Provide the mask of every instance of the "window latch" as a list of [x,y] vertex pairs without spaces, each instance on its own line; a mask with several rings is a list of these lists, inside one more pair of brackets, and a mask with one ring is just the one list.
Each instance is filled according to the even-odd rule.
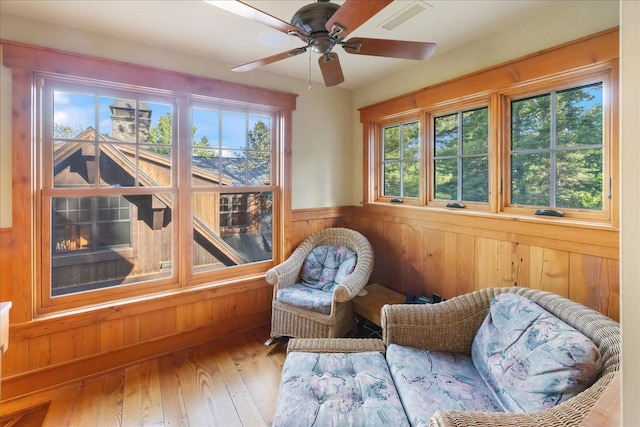
[[539,209],[535,211],[535,215],[548,216],[562,217],[564,216],[564,212],[558,210],[550,209]]

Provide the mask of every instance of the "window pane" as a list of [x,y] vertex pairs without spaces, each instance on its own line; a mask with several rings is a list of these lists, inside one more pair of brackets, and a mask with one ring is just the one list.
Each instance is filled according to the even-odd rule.
[[53,212],[52,225],[54,238],[51,265],[52,296],[68,294],[171,276],[173,247],[171,194],[152,195],[116,196],[69,198],[56,198],[52,200]]
[[402,125],[403,135],[402,140],[403,156],[403,160],[417,160],[419,157],[419,122],[411,123]]
[[592,145],[601,145],[603,142],[602,83],[599,84],[558,92],[557,97],[557,145],[562,147]]
[[194,272],[210,271],[232,266],[272,259],[273,192],[247,192],[245,193],[195,193],[193,199],[194,224],[193,233],[194,238],[193,265]]
[[53,137],[58,138],[81,139],[96,139],[88,136],[90,134],[95,135],[96,123],[95,104],[96,106],[96,97],[93,95],[56,91],[54,91],[53,96],[54,101],[53,110]]
[[549,94],[511,102],[511,117],[512,150],[529,150],[549,148],[551,139],[551,98]]
[[93,244],[92,233],[92,208],[93,202],[91,197],[71,197],[67,198],[56,198],[52,199],[52,211],[53,253],[64,253],[72,251],[77,251],[90,250]]
[[511,158],[511,203],[520,205],[549,206],[550,202],[550,159],[548,153],[535,153],[533,154],[514,154]]
[[399,163],[384,163],[384,175],[383,179],[384,183],[384,195],[389,196],[401,196],[400,187],[400,170]]
[[254,152],[250,152],[249,163],[248,161],[249,181],[249,185],[271,185],[271,163],[270,159],[271,157],[270,153]]
[[484,154],[488,154],[488,131],[489,127],[488,116],[488,108],[484,108],[468,111],[462,113],[462,155]]
[[462,200],[478,202],[488,202],[488,157],[471,157],[462,159]]
[[458,159],[444,159],[435,161],[435,199],[446,200],[458,200]]
[[[220,112],[193,108],[192,113],[194,139],[191,158],[193,167],[192,181],[194,186],[220,186],[271,185],[271,117],[238,113]],[[222,146],[218,148],[218,135],[221,135]]]
[[419,195],[419,164],[416,160],[415,162],[404,162],[403,167],[403,197],[412,197],[417,198]]
[[171,186],[171,181],[172,175],[171,170],[173,149],[169,147],[159,147],[155,145],[148,146],[146,145],[140,145],[138,151],[138,167],[136,171],[138,176],[139,186],[148,187],[167,186]]
[[75,188],[91,186],[95,183],[95,164],[96,160],[94,143],[70,142],[55,141],[53,147],[53,184],[55,188]]
[[247,133],[247,119],[245,114],[225,112],[222,112],[222,123],[221,136],[222,148],[232,150],[240,149],[242,150],[246,149]]
[[435,137],[435,156],[437,157],[458,155],[458,113],[449,115],[440,117],[434,119]]
[[384,128],[383,135],[383,152],[384,160],[396,160],[400,159],[400,125],[393,126]]
[[136,185],[135,179],[138,174],[136,166],[136,154],[137,150],[135,145],[109,143],[111,144],[100,144],[99,166],[101,181],[101,186],[116,187],[132,187]]
[[603,149],[590,149],[588,150],[578,150],[558,153],[557,160],[558,170],[557,175],[557,198],[556,203],[557,207],[588,209],[602,209],[603,201],[603,172],[602,168],[603,160]]

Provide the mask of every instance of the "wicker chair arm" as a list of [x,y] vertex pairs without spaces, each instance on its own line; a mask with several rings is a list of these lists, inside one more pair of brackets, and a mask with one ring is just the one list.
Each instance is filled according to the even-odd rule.
[[383,333],[383,341],[387,346],[393,343],[413,347],[440,351],[470,354],[473,340],[477,331],[487,315],[491,300],[497,293],[488,289],[456,297],[441,303],[420,305],[410,304],[386,305],[382,308],[381,318]]
[[363,250],[358,255],[358,262],[353,272],[339,285],[334,290],[334,299],[338,302],[345,302],[354,298],[367,284],[373,269],[373,250]]
[[298,278],[303,264],[306,258],[313,248],[315,244],[309,239],[305,239],[286,260],[268,270],[266,274],[266,281],[278,289],[286,287],[295,283]]

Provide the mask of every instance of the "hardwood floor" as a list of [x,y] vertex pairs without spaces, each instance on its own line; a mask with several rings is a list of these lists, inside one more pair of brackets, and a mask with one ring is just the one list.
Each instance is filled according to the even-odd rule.
[[265,327],[136,364],[128,367],[17,401],[6,403],[0,411],[0,427],[44,426],[187,426],[192,427],[215,426],[268,426],[272,423],[282,367],[286,354],[286,342],[278,342],[267,348],[264,343],[269,336],[269,327]]

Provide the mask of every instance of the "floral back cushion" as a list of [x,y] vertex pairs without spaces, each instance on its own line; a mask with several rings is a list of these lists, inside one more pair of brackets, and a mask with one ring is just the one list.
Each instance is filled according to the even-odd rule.
[[472,348],[472,359],[476,368],[505,410],[513,412],[532,412],[546,409],[575,396],[594,382],[603,364],[598,347],[588,338],[525,297],[510,293],[498,295],[492,302],[488,315],[475,337]]
[[346,279],[353,271],[355,267],[357,259],[356,253],[347,247],[343,246],[327,246],[314,247],[306,258],[301,271],[301,283],[306,286],[328,292],[333,292],[334,287]]

